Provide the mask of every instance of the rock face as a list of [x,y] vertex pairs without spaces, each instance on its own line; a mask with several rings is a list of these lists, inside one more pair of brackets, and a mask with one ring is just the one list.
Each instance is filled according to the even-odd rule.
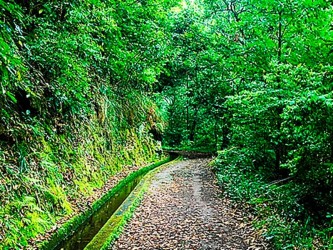
[[115,243],[112,249],[269,249],[269,246],[251,226],[244,215],[242,211],[232,207],[229,200],[220,197],[221,192],[215,183],[215,178],[207,165],[208,159],[197,159],[180,162],[158,173],[154,178],[152,183],[141,204],[137,210],[121,236]]

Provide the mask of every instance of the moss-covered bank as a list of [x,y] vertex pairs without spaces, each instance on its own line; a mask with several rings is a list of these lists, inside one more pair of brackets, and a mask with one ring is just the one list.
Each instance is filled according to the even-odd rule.
[[[73,128],[61,136],[53,132],[48,136],[36,136],[30,144],[26,142],[19,143],[14,147],[8,147],[3,157],[1,179],[0,230],[0,249],[21,249],[29,246],[29,240],[47,231],[56,225],[57,221],[65,218],[69,218],[88,205],[83,203],[99,189],[116,173],[122,171],[123,167],[134,164],[140,165],[157,160],[159,156],[155,152],[160,148],[148,133],[149,127],[142,124],[138,127],[114,130],[107,129],[101,125],[96,117],[79,124],[73,124]],[[18,162],[10,161],[11,154],[21,153],[25,151]]]
[[115,173],[121,173],[126,165],[142,165],[156,160],[157,143],[152,137],[159,139],[164,125],[156,111],[156,106],[151,102],[151,97],[162,75],[170,75],[167,65],[171,51],[170,9],[176,5],[179,0],[150,0],[146,1],[118,0],[59,1],[47,0],[30,1],[0,0],[0,202],[0,249],[23,249],[28,247],[30,239],[38,237],[84,209],[92,202],[96,194]]
[[[142,178],[146,173],[155,168],[167,162],[172,158],[168,157],[158,162],[142,168],[132,173],[124,179],[120,181],[117,185],[106,193],[103,197],[92,204],[91,208],[80,214],[74,217],[63,225],[50,239],[39,244],[39,249],[53,249],[57,247],[62,240],[67,238],[75,232],[79,226],[86,222],[93,214],[98,213],[101,208],[113,198],[119,195],[124,188],[128,185],[135,181],[139,178]],[[90,225],[86,225],[87,227]]]

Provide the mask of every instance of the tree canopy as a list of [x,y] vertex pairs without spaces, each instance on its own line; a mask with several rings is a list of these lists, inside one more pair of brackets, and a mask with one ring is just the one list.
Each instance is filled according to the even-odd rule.
[[[47,222],[70,213],[71,208],[66,197],[74,197],[73,187],[83,193],[90,193],[82,187],[91,183],[90,190],[103,184],[115,171],[141,154],[148,154],[151,161],[155,154],[156,140],[161,140],[165,148],[208,150],[218,152],[216,168],[221,185],[228,187],[229,196],[242,201],[247,201],[261,208],[260,213],[265,214],[270,209],[298,228],[298,234],[307,233],[297,239],[284,233],[289,229],[267,230],[267,235],[279,249],[289,245],[298,248],[305,248],[318,241],[325,247],[329,245],[332,224],[333,180],[333,45],[332,4],[325,0],[237,0],[112,0],[62,1],[40,0],[32,1],[0,0],[0,113],[0,159],[1,173],[0,192],[10,194],[2,198],[0,214],[1,222],[0,240],[6,236],[5,246],[20,248],[28,244],[27,240],[53,226]],[[276,228],[280,221],[273,220],[262,224]],[[96,166],[85,170],[83,165]]]
[[[167,146],[184,148],[211,149],[219,151],[218,169],[221,182],[226,185],[232,183],[233,187],[230,194],[240,199],[252,199],[256,196],[263,195],[251,181],[246,182],[239,177],[259,179],[267,183],[288,183],[281,187],[290,201],[275,197],[273,209],[277,209],[289,219],[298,221],[300,218],[325,224],[324,228],[329,227],[332,199],[333,172],[332,163],[333,150],[332,117],[332,5],[327,1],[314,1],[302,0],[298,1],[280,0],[251,1],[216,0],[214,1],[187,1],[187,8],[178,14],[173,26],[174,37],[174,45],[177,49],[177,56],[172,59],[173,75],[169,78],[172,88],[167,85],[162,92],[163,100],[161,105],[168,119],[169,125],[164,135],[164,142]],[[276,246],[287,244],[301,248],[314,244],[308,237],[308,242],[285,237],[282,241],[275,233],[271,233],[275,240]],[[257,206],[268,204],[264,199],[257,199]]]

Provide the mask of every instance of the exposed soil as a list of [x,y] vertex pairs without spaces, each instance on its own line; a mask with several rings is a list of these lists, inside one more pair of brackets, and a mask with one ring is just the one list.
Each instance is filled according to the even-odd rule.
[[159,172],[153,179],[152,183],[141,204],[137,209],[132,219],[125,228],[123,233],[113,246],[112,249],[222,249],[270,249],[268,244],[262,238],[259,233],[254,230],[243,211],[233,207],[228,199],[222,198],[221,192],[217,186],[214,176],[207,165],[208,159],[197,159],[195,160],[188,160],[177,163]]

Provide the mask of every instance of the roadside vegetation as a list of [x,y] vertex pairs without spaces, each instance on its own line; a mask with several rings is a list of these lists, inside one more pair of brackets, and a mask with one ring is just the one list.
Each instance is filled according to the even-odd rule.
[[254,213],[257,226],[272,243],[275,249],[332,249],[333,177],[333,101],[332,97],[333,83],[332,53],[333,45],[332,17],[333,11],[331,3],[325,1],[289,0],[239,1],[226,0],[206,1],[202,0],[195,4],[188,2],[187,8],[179,13],[174,24],[174,44],[177,49],[173,60],[170,64],[173,70],[169,85],[165,87],[159,100],[169,124],[164,134],[164,145],[175,147],[209,148],[218,152],[218,156],[215,162],[215,169],[222,188],[227,195]]
[[153,137],[159,135],[162,122],[157,113],[156,106],[149,96],[157,77],[164,71],[170,38],[165,29],[168,13],[173,5],[171,1],[95,1],[52,1],[48,0],[28,1],[0,0],[0,150],[0,249],[21,249],[27,247],[29,240],[54,227],[59,220],[70,217],[86,208],[90,204],[81,204],[85,197],[90,197],[107,182],[109,178],[124,168],[134,164],[139,165],[158,160],[160,147]]
[[25,248],[31,239],[53,227],[59,220],[70,217],[81,209],[76,206],[83,197],[89,197],[111,177],[126,166],[156,161],[161,141],[164,147],[218,152],[215,167],[221,186],[227,195],[250,210],[256,218],[256,225],[277,249],[332,249],[333,183],[333,48],[332,3],[324,0],[259,0],[139,0],[37,1],[0,0],[0,233],[0,249]]

